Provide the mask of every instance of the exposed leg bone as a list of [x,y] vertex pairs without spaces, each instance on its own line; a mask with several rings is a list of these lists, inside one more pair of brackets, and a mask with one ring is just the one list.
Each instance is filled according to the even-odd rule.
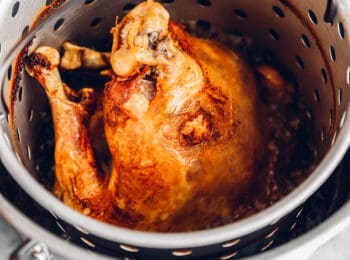
[[65,51],[61,61],[61,68],[68,70],[73,70],[82,68],[93,69],[103,69],[109,67],[110,53],[103,52],[99,52],[88,48],[72,44],[72,43],[67,42],[63,44],[63,46]]
[[[62,83],[58,67],[61,57],[56,49],[49,47],[40,47],[26,59],[26,68],[27,72],[38,80],[45,90],[49,98],[51,105],[53,117],[55,133],[55,166],[56,176],[55,193],[61,197],[65,203],[79,210],[88,215],[92,215],[99,218],[107,213],[103,210],[108,207],[105,185],[102,174],[97,168],[90,139],[88,135],[88,122],[90,115],[90,108],[93,103],[93,90],[89,89],[82,90],[80,94],[80,103],[71,102],[66,95],[64,88],[68,88]],[[71,97],[73,89],[66,94]]]

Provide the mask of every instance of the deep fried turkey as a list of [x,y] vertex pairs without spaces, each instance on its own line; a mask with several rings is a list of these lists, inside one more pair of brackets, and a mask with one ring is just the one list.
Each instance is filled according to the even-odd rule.
[[65,203],[85,214],[106,222],[142,230],[167,231],[176,226],[176,230],[191,230],[205,228],[220,220],[232,216],[238,198],[249,191],[249,184],[256,171],[255,166],[260,157],[261,136],[257,116],[256,82],[251,69],[237,54],[213,41],[192,37],[184,31],[183,27],[171,21],[168,12],[158,3],[150,0],[136,6],[125,18],[112,29],[113,45],[110,57],[112,77],[104,88],[102,113],[105,134],[112,160],[110,173],[104,174],[98,166],[88,130],[95,101],[93,89],[82,89],[79,93],[75,93],[62,83],[58,69],[60,58],[56,50],[49,47],[40,47],[30,56],[26,65],[27,71],[39,81],[46,91],[51,104],[55,133],[55,167],[56,181],[54,191]]

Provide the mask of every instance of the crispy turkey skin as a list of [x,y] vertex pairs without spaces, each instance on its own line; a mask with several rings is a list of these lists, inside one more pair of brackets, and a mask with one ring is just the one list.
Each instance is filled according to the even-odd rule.
[[112,29],[113,43],[110,59],[112,70],[112,79],[105,85],[102,110],[104,129],[112,160],[111,172],[106,175],[98,168],[88,131],[91,114],[91,106],[94,102],[93,90],[82,89],[79,102],[72,101],[71,93],[60,79],[57,58],[50,49],[40,48],[33,54],[26,66],[29,73],[38,79],[48,95],[52,110],[55,133],[55,167],[56,181],[54,191],[65,203],[85,214],[106,222],[141,230],[164,231],[180,231],[202,229],[234,214],[235,204],[243,194],[249,192],[249,185],[256,171],[255,166],[260,157],[262,141],[258,122],[256,84],[252,71],[237,54],[215,42],[190,36],[181,26],[171,21],[168,12],[158,3],[151,0],[138,5]]

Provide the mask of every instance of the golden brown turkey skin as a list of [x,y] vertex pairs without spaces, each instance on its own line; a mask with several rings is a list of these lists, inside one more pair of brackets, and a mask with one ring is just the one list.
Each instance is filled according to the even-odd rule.
[[[159,4],[149,1],[138,6],[113,29],[114,39],[111,62],[115,75],[113,80],[106,85],[104,96],[104,119],[106,136],[113,160],[113,170],[109,187],[115,194],[115,202],[119,209],[138,219],[137,228],[146,229],[169,228],[173,220],[189,229],[204,227],[209,223],[199,223],[230,216],[237,195],[247,192],[249,180],[253,175],[260,139],[256,116],[256,85],[252,73],[245,63],[233,52],[210,41],[195,38],[190,36],[179,26],[169,21],[168,13]],[[154,81],[154,86],[145,80],[147,77]]]
[[185,32],[182,27],[170,21],[168,12],[158,3],[148,1],[135,7],[112,31],[114,39],[111,55],[111,64],[114,74],[112,80],[106,84],[103,97],[103,119],[106,138],[112,159],[111,173],[101,174],[91,143],[88,127],[91,114],[89,108],[93,100],[92,92],[83,89],[80,102],[73,102],[71,95],[76,95],[61,83],[56,63],[52,64],[52,48],[42,48],[35,53],[27,64],[27,69],[44,87],[49,97],[53,114],[55,133],[55,158],[56,176],[55,193],[67,204],[85,214],[107,222],[141,230],[166,231],[181,231],[205,228],[232,216],[238,199],[249,191],[249,183],[255,173],[255,166],[259,156],[261,137],[257,121],[256,84],[253,74],[245,62],[230,50],[211,41],[192,37]]

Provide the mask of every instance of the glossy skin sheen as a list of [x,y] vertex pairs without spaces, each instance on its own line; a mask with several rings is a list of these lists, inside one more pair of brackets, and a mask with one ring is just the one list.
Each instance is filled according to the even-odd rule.
[[46,49],[39,49],[31,56],[46,57],[50,62],[44,66],[39,62],[27,64],[27,69],[44,87],[51,102],[55,132],[55,157],[56,177],[55,192],[65,203],[89,216],[114,224],[142,230],[165,231],[180,231],[206,228],[233,215],[237,199],[243,194],[249,193],[249,183],[255,172],[255,166],[259,156],[261,141],[256,108],[256,83],[250,68],[233,52],[213,42],[189,36],[182,27],[170,21],[168,12],[158,3],[147,1],[134,8],[112,31],[114,41],[111,56],[113,73],[112,80],[105,85],[103,100],[103,116],[105,135],[112,158],[111,173],[106,175],[98,169],[88,131],[90,107],[94,102],[92,90],[82,90],[80,103],[69,101],[69,95],[62,93],[65,86],[61,83],[57,67],[60,62],[51,58]]

